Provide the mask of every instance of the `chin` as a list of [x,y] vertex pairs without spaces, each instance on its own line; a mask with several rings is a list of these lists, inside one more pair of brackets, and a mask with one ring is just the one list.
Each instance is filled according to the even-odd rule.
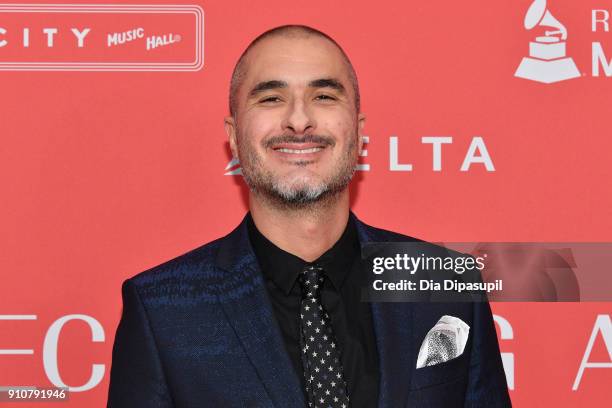
[[288,177],[283,180],[279,180],[277,185],[282,186],[284,190],[298,191],[303,190],[307,190],[318,189],[324,184],[322,179],[320,176],[312,174],[313,175],[301,175],[293,177]]

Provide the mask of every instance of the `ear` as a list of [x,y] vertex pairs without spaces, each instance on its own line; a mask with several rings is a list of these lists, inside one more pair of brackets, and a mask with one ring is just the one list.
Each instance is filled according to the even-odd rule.
[[359,149],[358,150],[360,155],[362,154],[364,142],[363,137],[363,131],[362,131],[365,125],[366,116],[362,113],[358,113],[358,134],[359,142],[358,140],[359,145]]
[[238,154],[236,134],[236,127],[234,118],[232,116],[228,116],[224,118],[224,126],[226,133],[228,136],[229,143],[232,154],[234,158],[238,158]]

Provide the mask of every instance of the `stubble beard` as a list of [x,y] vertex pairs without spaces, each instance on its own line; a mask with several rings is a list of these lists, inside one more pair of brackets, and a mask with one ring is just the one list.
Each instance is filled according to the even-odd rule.
[[[357,144],[356,138],[352,138],[348,144],[341,159],[335,167],[330,175],[321,180],[312,180],[311,175],[288,180],[276,175],[263,165],[263,160],[254,147],[246,140],[241,139],[240,135],[237,131],[237,137],[239,141],[239,159],[241,164],[243,177],[250,190],[274,206],[287,210],[301,210],[311,207],[326,205],[334,202],[341,192],[347,188],[354,174],[357,162],[357,156],[355,152]],[[311,161],[296,161],[295,166],[308,166]]]

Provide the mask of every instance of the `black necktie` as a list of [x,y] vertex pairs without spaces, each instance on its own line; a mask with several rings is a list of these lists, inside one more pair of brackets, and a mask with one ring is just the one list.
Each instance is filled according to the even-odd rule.
[[302,297],[300,311],[300,327],[301,331],[300,342],[302,359],[309,407],[334,408],[346,408],[350,405],[340,357],[341,352],[335,338],[329,316],[321,303],[320,291],[324,282],[324,275],[321,267],[309,266],[301,273],[299,280],[302,291]]

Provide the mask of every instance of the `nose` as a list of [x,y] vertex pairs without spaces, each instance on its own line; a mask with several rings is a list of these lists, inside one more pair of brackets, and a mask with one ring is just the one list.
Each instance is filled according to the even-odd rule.
[[284,118],[282,122],[282,127],[284,131],[289,131],[296,134],[304,134],[315,129],[316,125],[315,119],[312,112],[302,100],[295,100],[290,104],[289,104]]

